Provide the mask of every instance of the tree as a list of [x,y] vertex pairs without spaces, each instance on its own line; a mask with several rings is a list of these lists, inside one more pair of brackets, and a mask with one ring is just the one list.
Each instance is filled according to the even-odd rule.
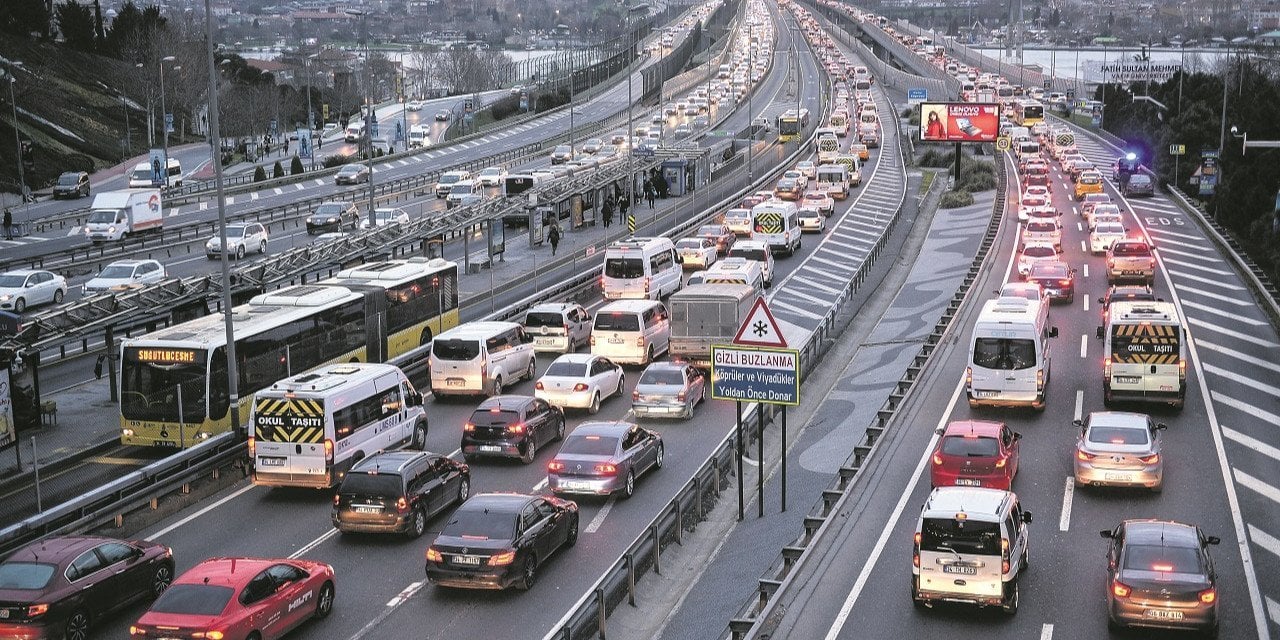
[[276,161],[273,166],[272,177],[277,179],[285,177],[285,172],[282,165],[280,161]]
[[84,52],[93,52],[97,47],[94,19],[88,6],[69,0],[57,6],[55,11],[59,29],[67,46],[73,49]]
[[264,169],[261,165],[257,165],[255,169],[253,179],[254,182],[261,182],[266,180],[266,174]]
[[4,0],[0,5],[0,29],[7,33],[28,37],[33,34],[48,35],[50,26],[50,15],[44,0]]

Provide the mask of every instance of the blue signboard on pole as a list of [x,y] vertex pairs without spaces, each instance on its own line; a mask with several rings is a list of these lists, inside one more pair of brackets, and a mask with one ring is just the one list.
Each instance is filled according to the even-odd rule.
[[919,104],[928,101],[927,89],[923,88],[909,88],[908,93],[908,100],[910,104]]
[[165,129],[167,133],[174,133],[174,113],[164,113]]
[[151,181],[153,186],[158,187],[166,185],[166,172],[165,168],[167,165],[165,153],[162,148],[152,148],[149,154],[149,161],[151,172]]

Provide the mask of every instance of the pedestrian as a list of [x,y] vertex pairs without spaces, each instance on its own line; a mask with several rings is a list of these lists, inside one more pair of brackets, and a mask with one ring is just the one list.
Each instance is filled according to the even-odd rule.
[[289,153],[289,140],[287,136],[286,136],[284,140],[283,155],[287,156]]
[[96,359],[94,367],[94,371],[95,379],[101,379],[104,363],[106,359],[106,354],[99,354]]
[[654,209],[655,207],[656,191],[651,183],[650,185],[646,185],[645,196],[648,202],[650,209]]
[[614,198],[607,198],[602,207],[602,218],[603,226],[607,229],[611,224],[614,211]]
[[13,225],[12,214],[9,208],[5,207],[3,214],[3,228],[5,236],[8,241],[13,239],[12,223]]
[[548,240],[552,249],[552,255],[555,257],[560,239],[560,233],[558,225],[553,224],[548,233]]

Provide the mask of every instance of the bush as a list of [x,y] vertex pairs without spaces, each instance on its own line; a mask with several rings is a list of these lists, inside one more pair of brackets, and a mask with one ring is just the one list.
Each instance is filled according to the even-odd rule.
[[266,181],[266,173],[264,169],[261,165],[257,165],[255,169],[254,174],[253,181],[257,182]]
[[501,120],[520,113],[519,106],[519,96],[507,96],[491,104],[488,109],[494,120]]
[[341,154],[335,154],[325,158],[322,162],[323,168],[329,168],[341,166],[350,163],[352,160],[352,156]]
[[940,208],[947,209],[968,206],[974,204],[974,198],[970,192],[962,190],[952,190],[944,193],[940,200]]
[[273,167],[272,176],[274,178],[281,178],[285,177],[285,173],[284,169],[282,165],[279,161],[276,161]]
[[995,189],[997,184],[994,164],[987,162],[967,159],[962,162],[960,188],[970,192],[980,192]]
[[954,152],[943,152],[936,149],[930,148],[922,155],[918,164],[924,167],[946,168],[954,166],[955,157]]
[[292,175],[302,175],[305,171],[304,166],[299,156],[295,155],[291,160],[290,173]]

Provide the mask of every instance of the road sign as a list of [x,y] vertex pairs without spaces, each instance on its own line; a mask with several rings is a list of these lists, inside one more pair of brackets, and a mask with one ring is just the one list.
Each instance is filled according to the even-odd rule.
[[1043,81],[1043,89],[1048,90],[1052,88],[1052,80],[1049,78],[1045,78]]
[[753,306],[742,322],[733,340],[733,345],[775,348],[786,348],[788,345],[775,318],[773,317],[763,296],[758,296]]
[[1011,147],[1011,140],[1009,136],[1000,136],[996,138],[995,147],[997,151],[1008,151]]
[[909,88],[908,93],[908,100],[910,104],[919,104],[928,100],[927,89],[923,88]]
[[627,226],[629,234],[634,234],[636,230],[636,216],[633,214],[628,214],[627,219]]
[[164,117],[165,123],[165,128],[167,133],[172,133],[175,131],[174,126],[174,113],[165,113]]
[[475,107],[474,102],[472,98],[465,98],[464,101],[464,111],[469,112],[473,111]]
[[395,141],[402,141],[405,139],[402,124],[401,122],[396,122],[395,127]]
[[1186,151],[1186,144],[1171,144],[1169,147],[1169,154],[1171,155],[1178,156],[1185,155]]
[[273,118],[269,122],[269,132],[272,136],[276,136],[279,132],[278,125],[278,120]]
[[1068,102],[1074,102],[1076,95],[1076,91],[1073,87],[1066,90],[1066,95]]
[[330,113],[330,107],[329,103],[322,103],[322,121],[328,121]]
[[795,406],[800,402],[799,368],[799,351],[787,349],[771,349],[730,345],[712,345],[712,366],[711,370],[712,398],[720,400],[742,401]]
[[298,153],[299,157],[304,158],[311,159],[313,154],[312,147],[312,141],[310,132],[303,128],[298,128],[296,131],[298,142]]

